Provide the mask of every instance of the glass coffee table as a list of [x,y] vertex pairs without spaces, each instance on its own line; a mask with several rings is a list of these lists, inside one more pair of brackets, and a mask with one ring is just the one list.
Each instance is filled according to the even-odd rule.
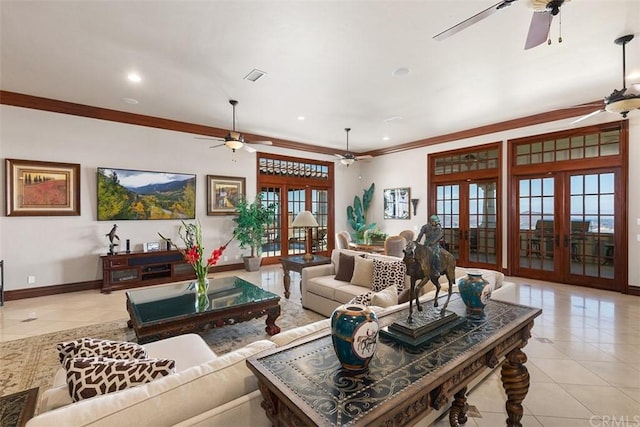
[[134,329],[139,343],[143,343],[181,334],[206,331],[213,327],[220,327],[259,318],[266,315],[266,331],[270,336],[279,333],[281,329],[274,323],[281,312],[279,301],[281,297],[237,277],[227,277],[210,280],[207,298],[197,298],[190,282],[185,282],[127,291],[126,296],[127,310],[130,316],[128,326]]

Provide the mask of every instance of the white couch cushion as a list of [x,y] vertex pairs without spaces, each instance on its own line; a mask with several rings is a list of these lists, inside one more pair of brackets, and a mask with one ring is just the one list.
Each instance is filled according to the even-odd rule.
[[330,327],[330,317],[307,325],[297,327],[291,330],[280,333],[271,337],[271,341],[275,343],[279,347],[286,345],[296,340],[307,337],[319,331],[323,331]]
[[165,358],[175,360],[176,364],[175,368],[177,372],[190,368],[215,359],[217,356],[204,340],[198,334],[190,333],[167,338],[142,345],[147,351],[149,358]]

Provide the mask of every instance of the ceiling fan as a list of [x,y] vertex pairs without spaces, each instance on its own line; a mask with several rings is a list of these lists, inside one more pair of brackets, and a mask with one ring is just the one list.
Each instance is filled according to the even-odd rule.
[[234,152],[239,149],[244,147],[247,151],[253,152],[256,150],[247,145],[255,144],[268,145],[272,145],[272,141],[246,141],[241,133],[237,132],[235,128],[236,124],[236,106],[239,102],[233,99],[228,101],[232,105],[233,113],[233,120],[232,129],[224,138],[212,137],[196,137],[197,139],[216,140],[225,141],[221,144],[210,147],[211,148],[215,148],[225,146],[229,148]]
[[634,34],[629,34],[615,39],[614,43],[622,46],[622,89],[618,90],[614,89],[612,93],[604,98],[604,107],[598,110],[592,112],[573,121],[572,124],[580,122],[605,111],[613,113],[619,113],[624,119],[631,110],[640,108],[640,94],[626,93],[627,89],[626,84],[626,52],[625,48],[626,44],[634,38]]
[[345,128],[346,134],[346,152],[342,154],[334,154],[340,159],[340,163],[348,167],[356,161],[358,160],[371,158],[374,156],[368,155],[361,155],[357,156],[350,152],[349,151],[349,133],[352,128]]
[[[533,9],[533,13],[525,45],[525,49],[529,49],[537,46],[547,41],[553,16],[559,15],[560,8],[565,2],[571,0],[527,0],[529,7]],[[509,6],[517,0],[503,0],[490,7],[440,33],[433,37],[436,40],[441,41],[465,29],[500,10]]]

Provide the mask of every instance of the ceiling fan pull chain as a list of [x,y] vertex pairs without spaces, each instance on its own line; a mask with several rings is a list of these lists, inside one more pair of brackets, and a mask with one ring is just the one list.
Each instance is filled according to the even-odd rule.
[[548,39],[547,44],[550,45],[552,44],[551,37],[551,33],[550,35],[551,29],[551,21],[552,23],[551,15],[549,20],[548,27],[548,32],[547,30],[548,35]]
[[561,8],[558,15],[559,21],[559,34],[558,43],[562,43],[562,10]]

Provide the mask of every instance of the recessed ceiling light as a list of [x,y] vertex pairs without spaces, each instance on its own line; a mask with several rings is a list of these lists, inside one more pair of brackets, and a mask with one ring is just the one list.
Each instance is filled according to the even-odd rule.
[[137,83],[141,82],[142,78],[139,74],[135,72],[132,72],[127,75],[128,80],[132,82]]
[[139,103],[139,101],[135,99],[131,98],[124,97],[126,98],[122,98],[122,101],[128,104],[130,104],[134,105]]
[[410,69],[406,67],[400,67],[393,71],[392,75],[396,77],[402,77],[407,75],[410,73]]
[[303,116],[299,116],[298,115],[297,120],[301,121],[305,120],[305,117]]
[[383,139],[383,141],[387,141],[391,138],[387,137],[389,136],[385,136],[381,139]]

